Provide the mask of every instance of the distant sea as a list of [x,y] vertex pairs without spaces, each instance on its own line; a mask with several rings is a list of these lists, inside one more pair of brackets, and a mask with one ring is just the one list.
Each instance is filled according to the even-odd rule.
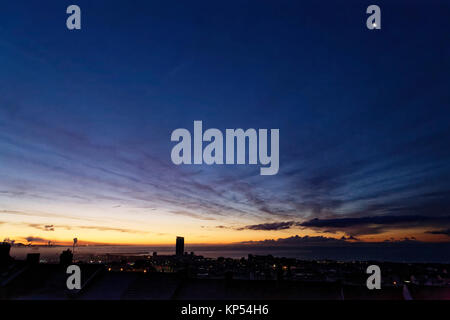
[[[276,257],[294,258],[304,260],[322,260],[326,259],[340,261],[378,261],[409,262],[450,263],[450,243],[416,243],[412,245],[396,244],[361,244],[349,246],[315,246],[293,247],[248,246],[233,245],[223,246],[186,246],[185,251],[190,253],[191,251],[198,255],[211,258],[223,257],[228,258],[236,258],[248,257],[248,254],[259,255],[266,255],[270,254]],[[81,246],[75,248],[75,258],[91,255],[101,255],[106,254],[135,256],[139,255],[146,256],[156,252],[160,255],[175,255],[175,246]],[[24,259],[28,253],[40,253],[41,259],[50,262],[58,261],[60,253],[64,250],[73,248],[69,246],[56,246],[52,247],[40,246],[30,247],[11,247],[11,256],[19,260]]]

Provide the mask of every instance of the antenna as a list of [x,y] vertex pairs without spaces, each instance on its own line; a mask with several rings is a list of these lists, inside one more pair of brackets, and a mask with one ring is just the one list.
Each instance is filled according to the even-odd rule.
[[75,247],[78,241],[77,237],[76,239],[75,237],[73,240],[73,255],[75,252]]

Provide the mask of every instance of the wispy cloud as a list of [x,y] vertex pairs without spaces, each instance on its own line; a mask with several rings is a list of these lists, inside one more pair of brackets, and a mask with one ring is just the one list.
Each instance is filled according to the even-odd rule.
[[54,225],[48,225],[32,224],[28,224],[28,226],[34,228],[39,229],[45,231],[55,231]]
[[25,238],[24,239],[28,242],[32,242],[47,243],[52,240],[41,238],[42,237],[29,236]]
[[450,229],[445,229],[443,230],[437,230],[427,231],[425,232],[429,234],[440,235],[446,235],[450,237]]
[[294,221],[290,221],[286,222],[282,222],[266,223],[252,225],[248,225],[237,229],[238,230],[262,230],[266,231],[273,230],[282,230],[291,228],[295,223]]

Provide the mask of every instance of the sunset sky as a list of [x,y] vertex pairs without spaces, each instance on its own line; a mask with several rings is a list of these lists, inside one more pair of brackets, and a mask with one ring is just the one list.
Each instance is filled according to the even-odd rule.
[[[442,8],[448,8],[447,1],[430,1],[428,6],[411,1],[379,2],[382,9],[382,30],[370,31],[365,28],[365,3],[334,1],[320,5],[313,1],[230,1],[63,1],[16,1],[3,2],[0,12],[0,239],[8,238],[25,243],[67,243],[77,236],[81,243],[172,244],[176,235],[185,236],[187,243],[227,243],[304,236],[345,237],[346,241],[376,241],[393,240],[450,241],[450,226],[450,21]],[[280,170],[276,176],[261,176],[257,165],[175,166],[171,161],[171,132],[179,127],[193,131],[193,120],[202,120],[204,128],[253,128],[280,129]],[[75,3],[82,8],[82,30],[66,30],[66,6]]]

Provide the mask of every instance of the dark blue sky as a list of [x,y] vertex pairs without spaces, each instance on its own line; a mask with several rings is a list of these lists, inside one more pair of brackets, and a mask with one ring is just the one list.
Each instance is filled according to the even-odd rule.
[[[400,229],[417,238],[444,235],[450,225],[450,43],[449,3],[445,1],[376,1],[382,11],[382,30],[370,31],[365,28],[367,1],[212,1],[37,1],[33,2],[17,0],[2,4],[0,19],[0,208],[4,213],[2,235],[14,225],[13,236],[24,237],[30,233],[29,225],[56,224],[53,219],[61,219],[59,229],[90,227],[120,229],[111,225],[130,225],[122,233],[140,233],[139,224],[154,233],[152,242],[187,227],[198,242],[210,242],[218,232],[226,232],[234,236],[218,235],[224,241],[262,239],[269,236],[318,233],[359,237],[379,235],[389,238]],[[194,120],[202,120],[205,128],[280,128],[280,170],[277,176],[259,176],[259,166],[174,166],[170,159],[170,133],[178,127],[192,129]],[[82,30],[67,31],[65,8],[71,4],[80,5],[82,13]],[[370,220],[366,218],[395,216],[406,217]],[[73,224],[77,219],[91,224]],[[315,218],[326,221],[319,223],[309,222]],[[60,232],[58,240],[67,236]]]

